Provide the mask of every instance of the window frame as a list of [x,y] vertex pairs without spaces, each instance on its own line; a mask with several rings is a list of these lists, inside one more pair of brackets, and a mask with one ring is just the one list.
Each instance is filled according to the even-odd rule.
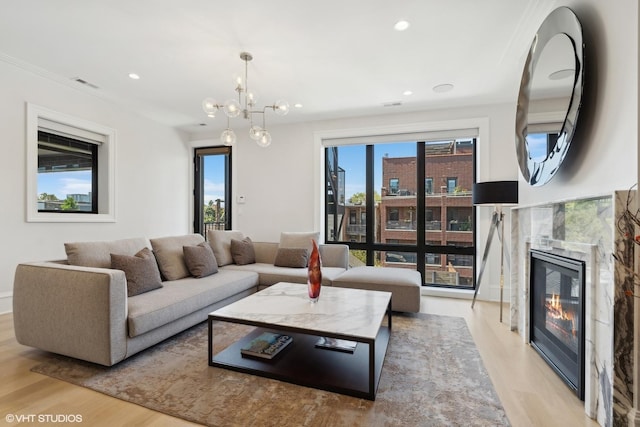
[[[26,172],[26,222],[54,222],[83,223],[116,222],[116,208],[115,204],[116,196],[115,174],[116,144],[116,130],[106,126],[30,103],[26,103],[26,152],[27,157]],[[43,121],[54,122],[64,127],[69,133],[70,137],[77,137],[82,139],[84,133],[100,135],[102,141],[98,147],[98,193],[99,200],[97,213],[77,212],[38,212],[38,132],[40,125]]]

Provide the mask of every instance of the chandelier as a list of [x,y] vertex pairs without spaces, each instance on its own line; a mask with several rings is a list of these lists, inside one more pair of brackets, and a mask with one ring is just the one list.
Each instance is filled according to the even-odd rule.
[[[289,112],[289,104],[283,100],[279,100],[271,105],[267,105],[261,110],[256,106],[257,102],[255,93],[250,91],[248,87],[248,62],[253,59],[252,55],[247,52],[241,52],[240,57],[245,63],[244,76],[237,76],[234,78],[236,87],[235,90],[238,94],[238,99],[229,99],[223,105],[219,105],[214,98],[207,98],[203,100],[202,105],[204,110],[208,117],[214,118],[217,111],[221,108],[227,117],[227,127],[222,133],[220,139],[223,144],[229,146],[235,144],[237,138],[235,133],[230,127],[230,118],[235,118],[241,115],[244,119],[248,119],[250,124],[249,135],[260,147],[268,147],[271,143],[271,136],[266,127],[265,120],[265,113],[267,109],[271,109],[277,114],[283,116]],[[254,123],[254,114],[262,114],[262,118],[261,125]]]

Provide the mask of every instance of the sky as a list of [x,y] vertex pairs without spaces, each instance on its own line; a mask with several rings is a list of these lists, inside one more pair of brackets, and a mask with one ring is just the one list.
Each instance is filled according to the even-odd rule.
[[211,200],[215,201],[218,198],[224,201],[225,197],[225,155],[209,155],[204,157],[204,203],[207,204]]
[[[338,156],[339,166],[345,169],[345,197],[347,201],[354,193],[365,192],[366,182],[365,154],[366,148],[362,145],[347,146],[338,147]],[[390,158],[403,157],[416,157],[416,142],[403,142],[401,143],[396,143],[374,144],[374,189],[380,194],[382,185],[382,159],[387,153]]]
[[58,199],[63,200],[70,194],[88,194],[91,190],[91,171],[85,171],[58,172],[42,173],[38,173],[37,195],[44,193],[51,194],[55,194]]

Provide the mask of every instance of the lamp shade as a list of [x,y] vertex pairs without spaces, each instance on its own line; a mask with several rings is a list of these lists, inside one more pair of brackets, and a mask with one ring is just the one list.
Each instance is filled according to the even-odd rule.
[[473,191],[472,200],[474,205],[481,204],[518,204],[518,181],[488,181],[490,182],[475,183],[473,186]]

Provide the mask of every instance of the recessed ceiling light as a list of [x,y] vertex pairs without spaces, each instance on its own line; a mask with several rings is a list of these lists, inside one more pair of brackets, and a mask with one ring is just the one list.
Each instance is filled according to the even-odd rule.
[[573,69],[562,69],[564,70],[559,70],[554,72],[550,74],[548,78],[551,80],[560,80],[568,77],[575,76],[575,70]]
[[454,87],[454,85],[452,84],[442,84],[434,86],[432,90],[437,93],[442,93],[451,91]]
[[297,108],[301,108],[304,106],[300,103],[297,103],[293,105],[295,106],[293,107]]
[[411,24],[407,21],[405,20],[401,20],[397,22],[396,22],[394,26],[394,29],[397,31],[404,31],[408,29],[410,25]]
[[407,90],[403,92],[403,95],[408,96],[412,95],[414,93],[410,90]]
[[136,80],[140,79],[140,76],[138,74],[134,73],[129,73],[128,75],[130,79]]

